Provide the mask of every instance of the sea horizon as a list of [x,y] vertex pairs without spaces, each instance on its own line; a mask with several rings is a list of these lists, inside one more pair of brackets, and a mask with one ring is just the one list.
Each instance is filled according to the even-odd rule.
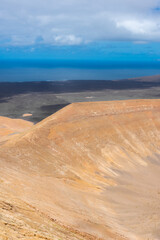
[[0,82],[10,82],[43,81],[56,81],[79,80],[116,80],[132,78],[147,76],[160,75],[160,62],[157,61],[153,62],[120,62],[82,61],[57,61],[35,60],[29,61],[0,61]]

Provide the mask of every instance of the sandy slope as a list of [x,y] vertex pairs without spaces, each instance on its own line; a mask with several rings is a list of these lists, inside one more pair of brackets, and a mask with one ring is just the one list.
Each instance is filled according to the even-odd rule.
[[[123,101],[82,103],[72,104],[68,106],[34,126],[26,132],[15,136],[1,147],[0,152],[0,171],[1,189],[14,196],[20,201],[28,203],[50,218],[54,219],[81,232],[85,232],[103,239],[138,239],[136,240],[153,239],[155,240],[160,238],[160,210],[159,206],[160,200],[160,184],[159,180],[160,172],[159,150],[160,142],[160,100],[134,100],[130,101]],[[62,235],[60,239],[66,239]],[[49,228],[47,233],[50,234]]]
[[0,142],[3,142],[9,139],[12,135],[17,134],[21,132],[25,132],[23,131],[27,130],[33,126],[33,123],[31,122],[20,119],[12,119],[5,117],[0,116]]

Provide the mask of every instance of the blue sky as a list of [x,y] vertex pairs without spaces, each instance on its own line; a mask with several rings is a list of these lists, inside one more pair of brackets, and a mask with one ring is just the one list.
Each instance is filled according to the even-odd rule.
[[63,0],[59,1],[51,0],[0,0],[0,59],[31,59],[78,60],[113,61],[160,61],[160,0],[116,0]]

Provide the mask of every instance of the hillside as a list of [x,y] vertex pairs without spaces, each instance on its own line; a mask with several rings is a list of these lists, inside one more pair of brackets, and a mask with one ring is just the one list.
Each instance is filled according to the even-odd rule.
[[[160,100],[131,100],[127,101],[93,102],[71,104],[23,132],[15,135],[2,145],[0,149],[0,188],[3,203],[8,202],[14,206],[15,202],[23,208],[23,217],[19,219],[20,214],[11,214],[12,221],[17,222],[17,217],[21,228],[28,227],[28,231],[31,231],[32,220],[34,224],[34,231],[42,231],[37,235],[20,235],[21,239],[94,239],[98,238],[105,239],[129,239],[134,240],[159,239],[160,235],[160,185],[159,181],[160,167],[159,155],[160,151]],[[8,230],[4,231],[2,239],[6,236],[18,239],[18,227],[14,237]],[[4,218],[7,222],[8,213],[4,213],[0,226],[3,224]],[[25,215],[27,211],[34,212],[33,217],[29,214]],[[76,234],[71,238],[70,233]],[[57,225],[52,225],[54,220]],[[43,228],[39,227],[43,222]]]
[[12,135],[19,134],[21,132],[23,132],[27,130],[33,126],[33,123],[31,122],[20,119],[12,119],[5,117],[0,116],[0,143],[5,141],[12,137]]

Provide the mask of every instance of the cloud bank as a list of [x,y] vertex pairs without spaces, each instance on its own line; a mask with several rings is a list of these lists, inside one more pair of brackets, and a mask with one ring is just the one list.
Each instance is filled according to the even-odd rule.
[[135,42],[160,41],[160,0],[96,0],[63,0],[59,1],[51,0],[0,0],[0,45],[6,45],[19,46],[39,44],[60,45],[77,45],[95,41],[106,41],[110,40],[119,41],[131,41]]

